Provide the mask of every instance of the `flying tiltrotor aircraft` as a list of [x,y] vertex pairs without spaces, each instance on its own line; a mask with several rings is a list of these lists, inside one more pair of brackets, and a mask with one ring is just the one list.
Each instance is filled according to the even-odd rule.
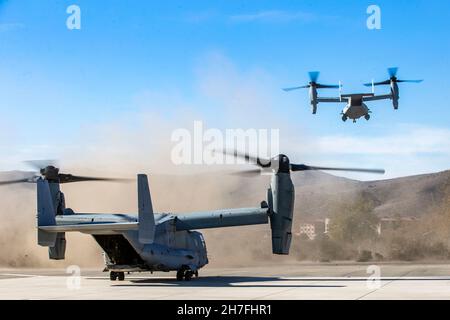
[[267,194],[267,201],[262,201],[260,207],[231,209],[180,214],[162,213],[154,213],[147,176],[143,174],[137,175],[138,203],[138,214],[105,214],[79,213],[65,207],[65,198],[60,188],[60,184],[87,181],[113,181],[117,179],[87,177],[61,173],[55,165],[39,166],[43,162],[35,163],[40,172],[26,178],[0,182],[1,185],[30,182],[37,184],[37,241],[40,246],[49,247],[49,259],[60,260],[65,258],[66,241],[65,232],[78,232],[90,234],[104,251],[106,271],[110,271],[110,279],[122,281],[125,277],[125,272],[158,271],[177,271],[176,280],[190,280],[194,276],[198,277],[198,270],[208,263],[206,244],[202,234],[193,230],[263,224],[270,223],[272,235],[272,254],[285,255],[289,254],[295,194],[290,174],[294,172],[313,170],[332,170],[381,173],[385,170],[317,167],[291,163],[286,155],[279,155],[269,160],[233,152],[234,156],[244,158],[251,163],[257,165],[261,169],[238,172],[242,174],[260,174],[262,170],[272,170],[272,179]]
[[[318,103],[347,103],[341,113],[344,122],[351,118],[353,122],[362,117],[369,121],[371,111],[364,102],[380,100],[392,100],[394,109],[397,110],[399,106],[399,90],[398,83],[419,83],[424,80],[399,80],[397,77],[398,68],[394,68],[389,68],[388,71],[390,78],[387,80],[379,82],[366,83],[365,86],[372,86],[372,93],[341,94],[342,86],[340,82],[338,85],[328,85],[317,83],[320,72],[309,72],[310,81],[308,85],[282,89],[287,92],[300,89],[309,88],[310,103],[312,108],[312,113],[316,115]],[[331,89],[334,88],[339,89],[339,97],[319,97],[318,94],[317,89]],[[390,85],[390,94],[380,95],[375,95],[375,86],[379,86],[382,85]]]

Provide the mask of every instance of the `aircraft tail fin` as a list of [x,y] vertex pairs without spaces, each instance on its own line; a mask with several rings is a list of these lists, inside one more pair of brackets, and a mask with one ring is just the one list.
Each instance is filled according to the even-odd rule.
[[148,181],[147,175],[143,174],[139,174],[138,177],[138,224],[139,222],[138,231],[139,242],[146,244],[153,243],[154,238],[155,234],[155,222],[152,203],[151,198]]
[[38,228],[41,226],[50,226],[56,224],[55,215],[55,211],[50,190],[49,184],[47,180],[39,179],[37,182],[37,207],[38,211],[37,213],[38,235],[38,244],[42,246],[54,247],[56,242],[57,234],[44,231]]

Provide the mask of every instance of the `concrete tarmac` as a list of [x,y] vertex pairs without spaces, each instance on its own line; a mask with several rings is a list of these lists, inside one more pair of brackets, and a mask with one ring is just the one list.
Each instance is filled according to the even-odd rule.
[[297,264],[234,268],[205,268],[200,271],[200,278],[189,281],[176,281],[174,273],[134,273],[127,275],[125,281],[109,281],[109,273],[90,269],[81,269],[79,278],[76,272],[57,269],[0,269],[0,299],[164,299],[188,300],[193,299],[244,299],[248,300],[297,299],[303,300],[320,299],[328,300],[337,299],[351,300],[368,299],[387,299],[391,300],[420,299],[441,299],[450,300],[450,265],[440,264],[384,264],[373,266],[362,264],[303,264]]

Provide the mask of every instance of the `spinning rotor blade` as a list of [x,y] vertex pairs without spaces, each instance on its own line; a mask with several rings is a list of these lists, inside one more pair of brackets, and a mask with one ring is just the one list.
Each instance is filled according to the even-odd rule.
[[[369,173],[384,174],[386,170],[382,169],[376,169],[354,168],[344,168],[326,167],[310,166],[303,164],[289,164],[289,159],[284,155],[280,155],[269,160],[251,156],[245,153],[241,153],[236,151],[231,152],[224,150],[223,153],[232,155],[236,157],[244,159],[262,168],[270,168],[273,160],[274,161],[279,164],[286,163],[290,166],[284,167],[283,172],[290,171],[294,172],[303,171],[315,170],[332,171],[339,171],[360,172]],[[234,174],[241,175],[253,175],[261,173],[261,169],[251,169],[253,170],[239,171]],[[281,165],[280,168],[283,168]]]
[[311,71],[313,72],[309,72],[309,77],[311,82],[310,85],[313,85],[317,88],[324,88],[322,89],[330,88],[330,89],[334,88],[338,88],[341,86],[337,85],[330,85],[317,83],[320,73],[321,72],[315,71]]
[[320,73],[321,72],[315,71],[313,71],[308,73],[309,75],[310,81],[314,83],[316,83],[319,77]]
[[374,169],[352,168],[342,168],[324,167],[310,166],[302,164],[291,164],[291,169],[293,172],[302,171],[314,170],[333,171],[339,171],[360,172],[373,173],[380,174],[384,174],[386,170],[382,169]]
[[363,85],[368,87],[374,85],[372,86],[386,85],[390,85],[391,81],[392,80],[385,80],[387,81],[378,82],[370,83],[366,83]]
[[[422,80],[401,80],[391,79],[386,81],[378,82],[373,84],[374,86],[385,85],[390,85],[391,81],[398,83],[420,83],[424,81]],[[363,84],[366,86],[372,86],[372,83],[367,83]]]
[[[231,155],[237,158],[239,158],[243,159],[247,161],[251,161],[255,163],[256,165],[258,157],[255,157],[251,156],[245,153],[238,152],[237,150],[232,151],[228,150],[222,150],[221,152],[225,155]],[[215,150],[214,152],[216,152]]]
[[398,83],[403,83],[401,82],[408,83],[420,83],[424,81],[422,80],[397,80]]
[[250,154],[243,153],[236,151],[232,151],[224,150],[222,151],[224,155],[231,155],[237,158],[240,158],[245,160],[251,163],[251,164],[259,166],[259,167],[266,168],[271,166],[271,160],[267,159],[265,159],[249,155]]
[[313,87],[317,89],[329,89],[340,88],[340,85],[333,85],[323,84],[317,83],[318,77],[319,79],[320,72],[316,71],[308,72],[310,80],[310,84],[302,86],[287,88],[282,89],[287,92],[289,92],[295,90],[308,88]]
[[99,181],[118,182],[127,182],[132,180],[130,179],[109,178],[97,177],[81,176],[77,176],[69,174],[60,174],[58,175],[59,179],[59,183],[71,183],[76,182],[95,181]]
[[56,160],[28,160],[23,162],[27,164],[27,165],[39,172],[44,168],[49,166],[58,167],[59,167],[58,161]]
[[392,67],[387,69],[388,71],[389,76],[392,78],[397,76],[398,71],[398,67]]
[[309,88],[310,86],[311,85],[307,85],[303,86],[288,88],[284,88],[281,90],[288,92],[300,89]]
[[401,80],[397,79],[398,68],[396,67],[391,67],[393,68],[388,68],[388,73],[390,77],[389,79],[381,82],[373,83],[374,84],[370,83],[363,84],[366,86],[372,86],[385,85],[389,85],[392,83],[420,83],[424,80]]
[[12,177],[11,175],[8,180],[4,180],[0,181],[0,185],[7,185],[25,183],[33,183],[37,180],[37,175],[35,173],[27,171],[16,171],[9,173],[4,172],[9,175],[12,173]]
[[339,85],[329,85],[317,84],[316,88],[321,88],[325,89],[328,88],[332,89],[337,88],[335,89],[342,87]]
[[230,173],[232,174],[230,175],[241,176],[254,176],[261,175],[261,169],[254,169],[252,170],[244,170]]
[[7,185],[23,183],[31,182],[30,178],[25,178],[23,179],[12,180],[6,181],[0,181],[0,185]]
[[[106,178],[104,177],[78,176],[70,174],[59,173],[59,168],[54,165],[58,162],[54,160],[34,160],[32,161],[26,161],[25,163],[34,168],[37,172],[26,178],[17,179],[2,181],[0,181],[0,185],[4,185],[20,183],[34,183],[41,177],[47,180],[52,182],[65,183],[77,182],[90,181],[98,181],[121,182],[126,182],[131,180],[129,179]],[[30,175],[30,171],[26,173]]]

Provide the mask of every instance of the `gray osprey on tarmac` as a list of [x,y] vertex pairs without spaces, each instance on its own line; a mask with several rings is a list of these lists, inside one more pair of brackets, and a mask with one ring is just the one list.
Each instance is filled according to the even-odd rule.
[[106,270],[110,272],[110,280],[124,280],[125,272],[160,271],[177,271],[177,280],[190,280],[194,276],[198,277],[198,270],[208,263],[206,243],[201,233],[195,230],[270,223],[272,236],[272,254],[285,255],[289,254],[294,203],[294,186],[290,177],[291,172],[311,170],[333,170],[384,173],[384,170],[331,168],[323,167],[314,167],[301,164],[291,164],[287,156],[280,155],[270,159],[264,159],[234,152],[234,156],[246,159],[260,169],[238,172],[244,174],[261,174],[261,170],[272,170],[272,179],[267,195],[267,201],[262,201],[260,206],[251,208],[228,209],[180,214],[162,213],[154,213],[148,181],[146,174],[137,174],[138,204],[138,213],[111,214],[107,213],[98,214],[75,212],[65,206],[65,197],[60,188],[60,184],[87,181],[113,181],[118,179],[89,177],[60,173],[58,168],[53,165],[42,166],[43,162],[31,162],[40,171],[23,179],[0,182],[1,185],[30,182],[37,185],[37,238],[38,244],[49,248],[49,258],[56,260],[64,259],[66,246],[65,232],[78,232],[90,234],[104,251]]

